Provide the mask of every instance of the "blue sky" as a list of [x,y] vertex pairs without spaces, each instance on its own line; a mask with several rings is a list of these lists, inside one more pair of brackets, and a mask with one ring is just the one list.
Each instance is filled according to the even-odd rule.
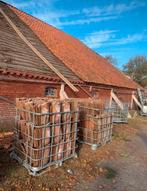
[[117,59],[118,63],[118,67],[121,68],[123,64],[127,63],[130,58],[138,55],[142,55],[147,56],[147,0],[93,0],[5,0],[5,1],[26,12],[60,29],[81,40],[88,46],[103,56],[110,55]]

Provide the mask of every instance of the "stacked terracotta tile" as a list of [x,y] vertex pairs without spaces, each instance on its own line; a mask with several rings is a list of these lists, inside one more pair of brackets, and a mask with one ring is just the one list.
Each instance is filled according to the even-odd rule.
[[17,148],[19,148],[26,158],[27,162],[34,167],[42,167],[49,163],[53,163],[54,161],[63,160],[70,157],[74,154],[75,150],[76,134],[77,129],[76,125],[77,121],[77,113],[73,112],[78,110],[77,104],[76,104],[69,100],[65,100],[63,101],[54,99],[44,98],[39,98],[29,99],[23,98],[21,99],[17,99],[16,104],[17,106],[19,119],[18,120],[17,135],[19,131],[19,146],[17,144]]
[[104,106],[103,102],[99,101],[93,101],[89,102],[84,102],[80,103],[80,116],[79,139],[80,141],[88,144],[92,144],[103,145],[110,141],[112,137],[112,125],[113,127],[112,120],[112,114],[111,114],[104,110]]

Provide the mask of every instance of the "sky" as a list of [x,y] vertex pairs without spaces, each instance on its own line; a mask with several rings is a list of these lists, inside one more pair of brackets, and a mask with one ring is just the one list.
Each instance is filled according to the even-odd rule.
[[117,67],[122,69],[123,65],[127,63],[130,58],[140,55],[147,56],[147,0],[5,0],[5,2],[9,3],[18,8],[52,25],[77,38],[80,40],[96,52],[103,56],[112,55],[117,61]]

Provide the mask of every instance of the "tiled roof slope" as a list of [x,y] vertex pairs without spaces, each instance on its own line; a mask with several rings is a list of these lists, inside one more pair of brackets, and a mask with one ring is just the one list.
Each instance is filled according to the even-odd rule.
[[39,38],[48,48],[50,50],[68,67],[82,79],[87,82],[88,82],[111,85],[120,87],[124,87],[136,89],[139,85],[134,82],[110,64],[109,65],[108,61],[90,49],[80,41],[61,31],[52,26],[45,23],[11,6],[10,7],[21,19],[23,21],[30,27]]
[[[39,75],[44,74],[44,75],[49,77],[50,80],[50,78],[54,78],[59,79],[59,78],[41,59],[29,48],[8,23],[1,13],[0,14],[0,68],[2,68],[8,70],[12,70],[13,68],[13,71],[18,70],[24,73],[25,71],[26,73],[30,72],[35,75],[37,74]],[[53,54],[46,46],[38,37],[27,24],[26,24],[15,14],[13,10],[8,7],[8,5],[0,1],[0,7],[5,13],[12,21],[24,35],[35,48],[59,71],[67,78],[71,81],[77,83],[81,81],[78,76]]]

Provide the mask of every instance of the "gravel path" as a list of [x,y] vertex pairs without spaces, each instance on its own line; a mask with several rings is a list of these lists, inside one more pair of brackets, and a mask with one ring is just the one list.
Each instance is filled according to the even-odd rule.
[[116,154],[117,153],[113,159],[105,159],[100,165],[103,167],[108,167],[116,171],[117,173],[116,177],[111,179],[107,179],[106,177],[97,177],[94,181],[89,183],[85,182],[82,184],[77,185],[75,189],[77,191],[96,191],[100,190],[107,191],[147,191],[147,120],[143,119],[140,119],[136,121],[131,121],[129,126],[131,126],[137,130],[137,132],[135,136],[129,137],[129,139],[124,139],[125,141],[118,146],[113,147],[112,150],[114,150]]

